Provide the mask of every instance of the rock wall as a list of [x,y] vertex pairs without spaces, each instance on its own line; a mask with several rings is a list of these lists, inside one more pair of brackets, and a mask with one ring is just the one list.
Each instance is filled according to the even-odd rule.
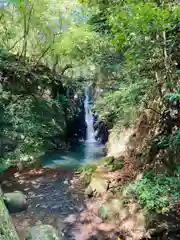
[[111,131],[111,133],[109,135],[109,139],[106,145],[107,155],[110,156],[118,156],[127,149],[127,145],[131,136],[132,135],[134,131],[133,128],[126,128],[128,129],[123,129],[123,130],[119,132],[117,131]]
[[77,96],[77,98],[69,98],[69,112],[67,115],[67,136],[70,141],[74,141],[85,140],[86,136],[86,125],[85,118],[84,101],[84,97],[82,96]]

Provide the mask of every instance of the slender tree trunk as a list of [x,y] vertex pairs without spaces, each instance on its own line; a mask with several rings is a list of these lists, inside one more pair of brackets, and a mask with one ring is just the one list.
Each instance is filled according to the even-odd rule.
[[37,66],[40,62],[40,61],[46,54],[49,50],[50,50],[51,46],[50,44],[42,53],[41,55],[37,61],[35,65],[36,68]]
[[[24,36],[23,34],[24,39],[23,44],[22,51],[20,55],[20,57],[23,57],[25,61],[25,59],[27,54],[27,48],[28,36],[30,28],[30,24],[33,10],[33,6],[29,6],[31,7],[29,11],[28,10],[27,12],[27,8],[28,6],[26,1],[24,13],[23,15],[24,25]],[[29,12],[29,16],[28,13],[28,11]]]
[[58,54],[57,56],[56,54],[55,59],[53,66],[53,69],[52,70],[55,75],[56,73],[56,69],[58,62]]
[[163,44],[164,60],[165,69],[166,73],[166,77],[165,75],[167,81],[169,85],[170,86],[168,86],[171,92],[173,91],[173,86],[171,73],[170,64],[170,59],[168,55],[167,46],[166,32],[164,30],[162,34],[163,38]]

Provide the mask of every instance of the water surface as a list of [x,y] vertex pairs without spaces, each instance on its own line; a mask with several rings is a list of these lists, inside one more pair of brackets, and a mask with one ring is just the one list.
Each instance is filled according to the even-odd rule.
[[63,169],[75,169],[81,166],[81,165],[91,163],[96,160],[100,159],[104,157],[104,146],[95,142],[84,142],[84,143],[73,145],[69,151],[49,153],[44,156],[44,166],[47,167],[63,167]]

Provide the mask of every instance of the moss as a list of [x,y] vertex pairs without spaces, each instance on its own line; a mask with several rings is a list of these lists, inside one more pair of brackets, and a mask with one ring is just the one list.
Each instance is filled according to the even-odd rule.
[[97,164],[89,164],[87,165],[83,166],[77,170],[79,171],[77,172],[81,173],[85,172],[91,174],[97,169]]
[[19,238],[11,221],[11,219],[5,205],[3,200],[2,197],[2,193],[0,188],[0,239],[3,240],[19,240]]
[[102,162],[104,165],[105,166],[110,164],[114,161],[114,157],[112,156],[108,156],[110,157],[105,157],[102,161]]
[[115,158],[113,156],[107,157],[106,157],[100,160],[94,161],[94,163],[92,164],[88,164],[81,167],[76,171],[80,174],[80,177],[84,185],[87,186],[91,181],[92,174],[96,171],[97,167],[104,167],[109,171],[115,171],[119,169],[123,168],[124,164],[124,157],[121,157]]
[[89,164],[84,166],[83,166],[77,170],[78,174],[79,172],[81,176],[81,180],[86,187],[89,183],[90,183],[92,174],[94,173],[98,166],[97,164]]
[[116,158],[112,157],[108,157],[103,160],[103,163],[105,167],[108,167],[106,168],[110,171],[115,171],[119,169],[122,169],[124,165],[124,157],[123,156]]

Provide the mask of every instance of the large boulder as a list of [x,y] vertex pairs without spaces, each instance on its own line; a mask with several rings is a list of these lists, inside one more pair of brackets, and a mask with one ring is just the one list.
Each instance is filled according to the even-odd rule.
[[107,174],[107,169],[103,167],[99,167],[92,175],[91,181],[88,187],[88,189],[92,189],[90,190],[97,195],[101,195],[101,196],[105,194],[103,193],[106,193],[108,189],[109,185],[109,180]]
[[49,225],[38,225],[40,226],[35,226],[30,229],[28,233],[28,235],[26,239],[27,240],[60,240],[60,237],[58,237],[58,231],[57,233],[56,229]]
[[124,205],[124,203],[121,199],[114,197],[109,199],[105,202],[104,202],[100,208],[99,207],[98,213],[101,218],[116,219],[120,219],[122,222],[127,216],[128,218],[129,212],[128,208]]
[[4,202],[6,206],[10,213],[15,213],[23,211],[27,209],[27,198],[22,192],[18,191],[15,191],[11,193],[5,193],[3,196]]

